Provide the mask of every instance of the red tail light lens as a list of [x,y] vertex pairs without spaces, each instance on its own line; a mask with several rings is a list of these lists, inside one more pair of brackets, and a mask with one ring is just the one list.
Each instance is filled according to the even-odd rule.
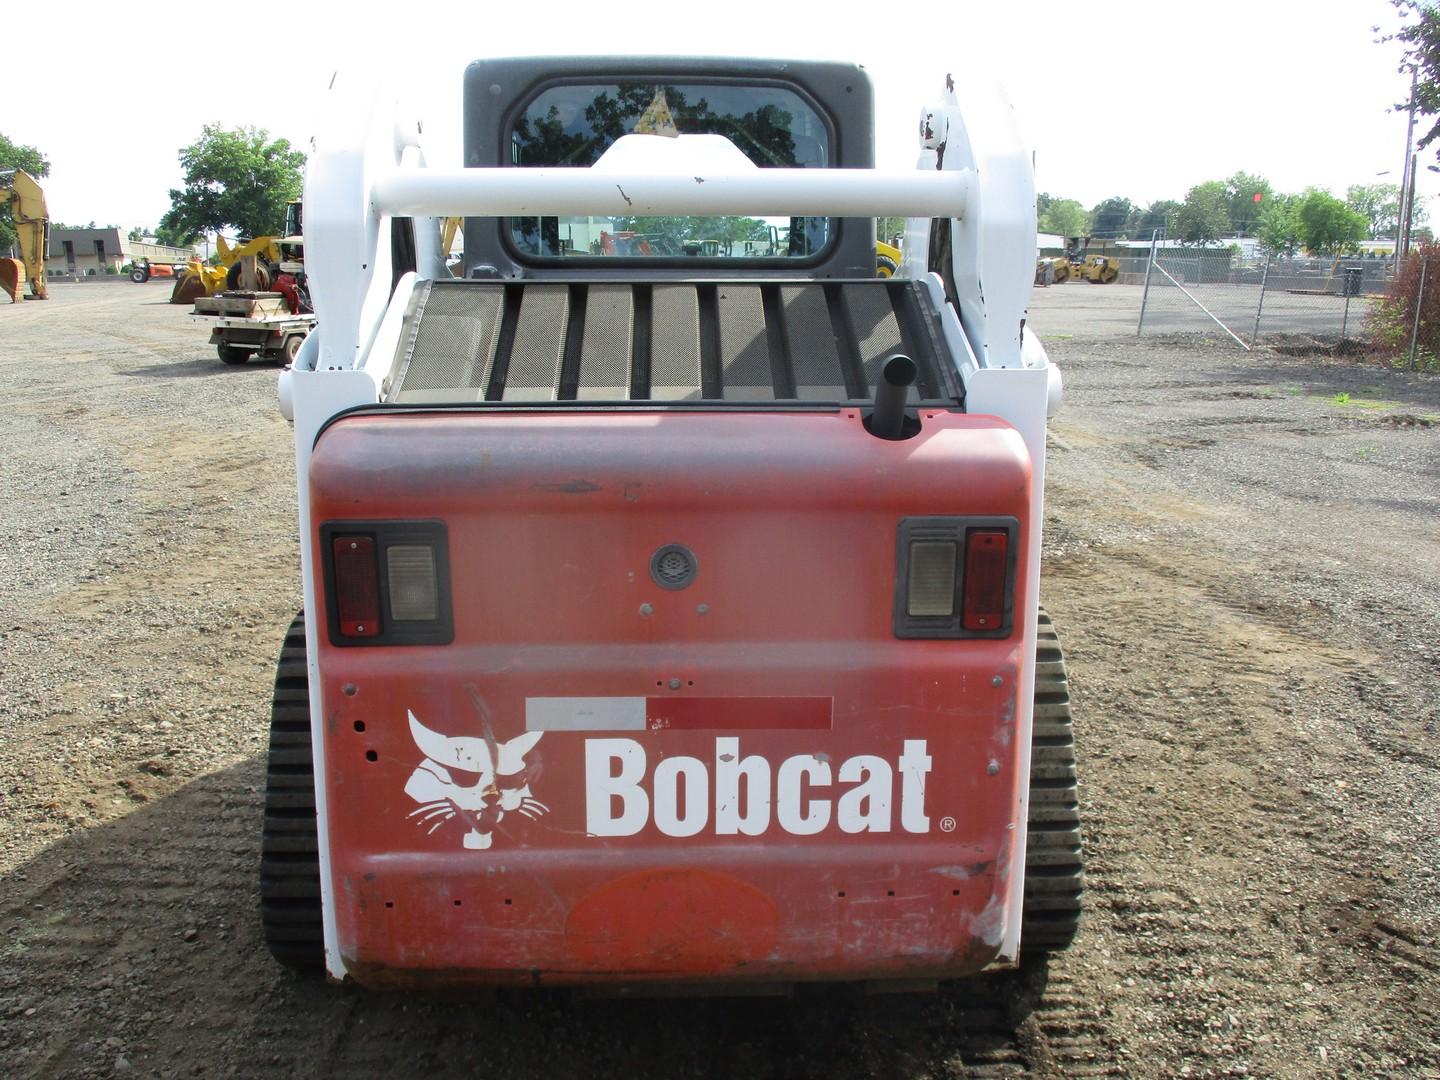
[[375,541],[372,536],[338,535],[331,539],[336,592],[336,604],[340,632],[344,637],[365,638],[377,636],[380,631],[380,593]]
[[966,538],[962,616],[962,627],[969,631],[992,631],[1001,627],[1005,620],[1005,604],[1008,591],[1008,531],[1003,529],[969,529]]

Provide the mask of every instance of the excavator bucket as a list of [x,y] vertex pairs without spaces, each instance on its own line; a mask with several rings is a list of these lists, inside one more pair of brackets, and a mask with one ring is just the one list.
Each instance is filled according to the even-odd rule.
[[193,304],[194,300],[207,294],[202,276],[192,270],[187,270],[177,277],[169,302],[173,304]]
[[23,265],[18,259],[8,258],[0,258],[0,291],[10,296],[12,302],[17,303],[21,302],[25,277]]
[[209,267],[195,260],[182,272],[178,275],[170,300],[172,304],[192,304],[195,299],[206,296],[212,296],[226,289],[226,271],[224,267]]

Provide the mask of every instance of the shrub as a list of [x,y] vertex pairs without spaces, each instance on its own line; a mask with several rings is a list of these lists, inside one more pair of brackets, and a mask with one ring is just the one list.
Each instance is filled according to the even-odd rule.
[[[1408,351],[1418,303],[1420,315],[1418,338],[1418,351],[1430,355],[1440,354],[1440,244],[1427,241],[1401,263],[1387,285],[1385,294],[1374,303],[1368,319],[1367,328],[1377,349],[1389,353]],[[1424,275],[1424,296],[1419,296],[1423,261],[1429,260]]]

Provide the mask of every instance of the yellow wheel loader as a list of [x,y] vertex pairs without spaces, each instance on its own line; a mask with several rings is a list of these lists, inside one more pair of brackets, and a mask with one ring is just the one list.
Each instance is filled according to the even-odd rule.
[[893,245],[877,240],[875,245],[876,251],[876,276],[884,278],[893,277],[898,271],[901,260],[901,252],[899,248]]

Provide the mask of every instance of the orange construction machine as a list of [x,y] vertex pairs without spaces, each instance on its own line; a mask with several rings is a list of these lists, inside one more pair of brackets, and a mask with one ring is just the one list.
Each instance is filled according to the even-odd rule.
[[[276,680],[261,877],[265,934],[276,957],[368,985],[880,982],[953,979],[1068,944],[1077,927],[1083,874],[1067,686],[1057,638],[1038,605],[1046,415],[1059,404],[1059,376],[1025,322],[1036,238],[1030,156],[998,98],[963,99],[950,85],[925,113],[921,170],[876,172],[870,82],[861,68],[834,63],[621,58],[485,60],[466,72],[465,169],[424,168],[416,126],[383,111],[367,136],[353,122],[318,140],[307,178],[307,248],[318,326],[281,379],[282,407],[295,426],[305,609],[286,638]],[[875,277],[875,217],[914,218],[893,277]],[[763,231],[783,227],[790,241],[762,255],[697,239]],[[465,215],[462,276],[448,273],[439,231],[446,215]],[[600,244],[602,234],[653,237],[646,245]]]

